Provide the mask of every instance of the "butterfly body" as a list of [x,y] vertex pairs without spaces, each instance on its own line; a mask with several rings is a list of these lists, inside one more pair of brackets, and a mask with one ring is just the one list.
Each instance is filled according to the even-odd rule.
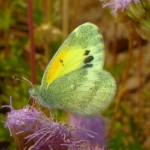
[[95,114],[107,107],[111,100],[114,96],[116,88],[116,84],[114,79],[108,71],[103,70],[104,60],[104,49],[102,36],[99,32],[98,28],[94,25],[90,23],[85,23],[74,30],[69,36],[60,48],[48,65],[43,77],[42,82],[40,86],[35,86],[29,91],[30,95],[36,99],[41,104],[46,107],[51,108],[58,108],[77,113],[83,115],[90,115]]

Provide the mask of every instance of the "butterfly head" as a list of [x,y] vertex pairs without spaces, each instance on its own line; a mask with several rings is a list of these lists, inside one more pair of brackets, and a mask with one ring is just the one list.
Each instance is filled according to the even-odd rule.
[[40,100],[40,87],[36,85],[34,86],[30,89],[29,90],[29,95],[33,98],[38,100],[39,98]]

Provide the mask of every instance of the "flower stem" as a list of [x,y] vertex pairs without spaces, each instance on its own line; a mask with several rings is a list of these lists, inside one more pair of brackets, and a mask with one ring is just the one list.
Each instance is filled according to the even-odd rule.
[[30,53],[31,68],[31,80],[32,84],[34,84],[36,79],[35,74],[35,53],[34,40],[33,25],[33,14],[32,16],[33,12],[33,5],[32,0],[28,0],[28,25],[29,31],[30,43],[30,47],[31,55]]

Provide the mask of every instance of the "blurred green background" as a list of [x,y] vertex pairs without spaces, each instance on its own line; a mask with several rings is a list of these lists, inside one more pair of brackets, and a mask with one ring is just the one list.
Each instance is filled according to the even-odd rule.
[[[150,148],[150,101],[149,103],[150,95],[150,71],[149,67],[150,63],[150,45],[148,40],[143,40],[135,29],[130,19],[126,15],[121,15],[115,18],[111,15],[110,10],[102,7],[102,3],[98,0],[73,0],[75,1],[67,0],[33,0],[34,36],[34,41],[36,53],[35,55],[36,61],[36,84],[40,84],[41,79],[45,68],[48,63],[68,34],[77,26],[85,22],[91,22],[97,25],[100,29],[104,37],[106,56],[105,68],[111,72],[116,79],[118,88],[116,96],[110,107],[102,114],[109,119],[109,125],[107,133],[108,147],[117,150],[142,150]],[[8,1],[0,0],[0,106],[5,105],[9,105],[9,97],[12,96],[12,102],[15,109],[23,108],[29,101],[28,90],[30,86],[28,83],[12,79],[13,76],[21,77],[23,76],[31,81],[30,52],[30,46],[28,24],[28,5],[26,0],[18,0]],[[4,108],[0,107],[0,149],[5,146],[9,149],[13,149],[14,145],[13,140],[10,141],[10,135],[8,129],[4,128],[4,122],[7,110]]]

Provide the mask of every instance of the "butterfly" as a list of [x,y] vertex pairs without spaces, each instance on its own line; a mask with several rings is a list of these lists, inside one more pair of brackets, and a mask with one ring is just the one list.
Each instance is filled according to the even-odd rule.
[[34,98],[38,103],[50,109],[53,108],[63,109],[64,110],[82,115],[92,115],[96,114],[106,108],[113,98],[115,94],[116,90],[116,84],[115,80],[110,73],[103,69],[105,53],[104,55],[104,49],[103,38],[97,26],[88,22],[83,24],[78,27],[72,32],[61,46],[52,59],[49,63],[45,71],[40,86],[34,85],[29,91],[30,96]]

